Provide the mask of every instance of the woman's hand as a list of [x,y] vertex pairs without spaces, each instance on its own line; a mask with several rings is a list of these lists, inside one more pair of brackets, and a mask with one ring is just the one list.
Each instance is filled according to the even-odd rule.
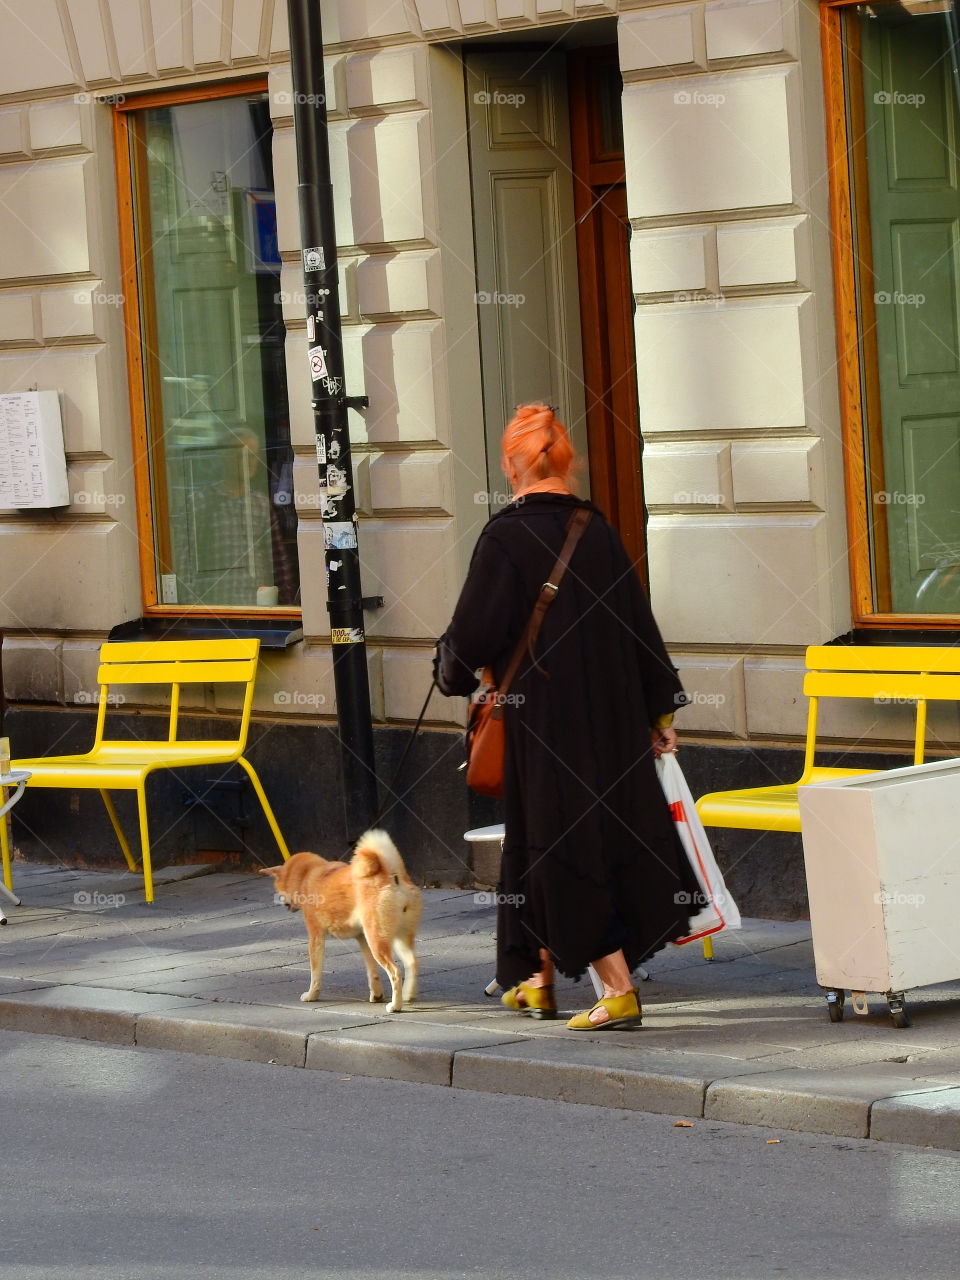
[[678,735],[676,730],[671,727],[659,729],[655,728],[650,731],[652,745],[655,757],[675,752],[678,744]]

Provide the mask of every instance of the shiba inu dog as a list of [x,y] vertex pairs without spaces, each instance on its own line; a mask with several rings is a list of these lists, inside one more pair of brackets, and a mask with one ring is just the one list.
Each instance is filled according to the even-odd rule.
[[[357,939],[364,959],[371,1003],[384,1000],[378,965],[386,971],[391,981],[391,999],[385,1011],[396,1012],[416,998],[418,967],[414,944],[422,908],[421,891],[414,885],[390,836],[384,830],[372,829],[359,838],[350,862],[330,861],[310,852],[299,852],[279,866],[261,868],[259,873],[273,878],[277,895],[290,910],[302,912],[307,930],[311,985],[300,997],[303,1002],[316,1001],[320,996],[326,936]],[[394,955],[394,948],[403,965],[403,982]]]

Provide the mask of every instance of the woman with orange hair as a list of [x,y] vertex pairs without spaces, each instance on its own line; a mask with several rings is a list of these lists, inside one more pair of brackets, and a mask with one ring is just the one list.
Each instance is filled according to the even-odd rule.
[[505,831],[497,924],[498,976],[506,1006],[533,1017],[556,1017],[553,970],[578,979],[592,963],[605,987],[601,1000],[567,1024],[576,1030],[640,1024],[642,1013],[631,974],[642,961],[684,932],[698,892],[655,772],[654,757],[677,746],[672,713],[686,700],[635,571],[617,534],[597,508],[574,495],[571,486],[576,459],[568,434],[548,405],[521,405],[503,436],[502,463],[515,499],[488,522],[479,539],[453,619],[438,644],[435,672],[442,693],[467,696],[478,686],[476,670],[489,666],[498,684],[525,629],[542,586],[562,550],[573,515],[584,508],[591,515],[540,629],[535,652],[524,655],[504,711],[506,750],[504,778]]

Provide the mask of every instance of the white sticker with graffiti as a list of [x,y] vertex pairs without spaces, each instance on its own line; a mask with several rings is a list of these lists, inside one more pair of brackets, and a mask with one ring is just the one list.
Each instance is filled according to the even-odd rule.
[[319,381],[327,377],[327,369],[324,351],[321,346],[315,346],[310,348],[308,353],[310,362],[311,374],[313,381]]

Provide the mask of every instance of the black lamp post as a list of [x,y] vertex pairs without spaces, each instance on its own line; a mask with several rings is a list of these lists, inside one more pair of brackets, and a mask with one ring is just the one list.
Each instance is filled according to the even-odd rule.
[[294,119],[298,168],[300,225],[306,305],[308,357],[316,437],[334,672],[341,755],[344,810],[348,839],[359,835],[375,814],[377,794],[354,493],[347,409],[367,407],[367,397],[348,397],[345,392],[333,192],[330,169],[321,24],[321,0],[288,0]]

